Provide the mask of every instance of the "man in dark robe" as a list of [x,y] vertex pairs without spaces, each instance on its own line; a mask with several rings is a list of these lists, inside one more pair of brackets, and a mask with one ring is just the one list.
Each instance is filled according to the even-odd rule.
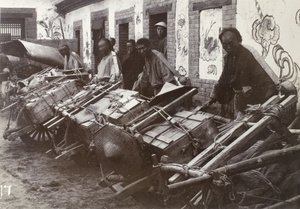
[[222,73],[210,96],[210,100],[202,106],[205,108],[217,101],[221,104],[228,104],[235,96],[235,108],[237,113],[243,113],[247,106],[247,104],[260,104],[264,102],[273,95],[277,93],[276,87],[273,81],[254,57],[250,51],[248,50],[241,44],[242,38],[239,32],[236,28],[226,28],[218,35],[224,49],[227,53],[224,59],[224,68]]
[[142,71],[143,69],[144,61],[140,54],[137,52],[134,40],[130,39],[131,40],[128,40],[126,44],[127,50],[127,54],[123,57],[122,62],[122,66],[123,84],[123,88],[131,90],[135,81],[137,80],[138,76]]

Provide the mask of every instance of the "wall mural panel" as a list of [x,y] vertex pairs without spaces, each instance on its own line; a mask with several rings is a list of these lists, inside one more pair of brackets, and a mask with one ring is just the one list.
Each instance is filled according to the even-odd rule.
[[199,73],[200,79],[205,79],[218,80],[222,72],[222,47],[220,42],[218,36],[222,27],[222,9],[211,9],[205,10],[200,12],[200,42],[199,51],[200,55],[199,64]]
[[189,59],[188,60],[189,46],[189,31],[188,10],[188,1],[184,0],[178,0],[176,5],[181,5],[176,7],[176,22],[175,26],[176,36],[176,68],[180,74],[180,75],[184,76],[188,76],[188,71],[189,67],[188,63]]
[[[256,48],[257,51],[261,51],[261,54],[271,68],[283,82],[287,80],[293,83],[300,93],[300,67],[299,69],[300,56],[297,43],[300,43],[300,1],[296,0],[288,0],[290,1],[278,0],[267,1],[263,0],[248,0],[246,1],[237,1],[237,26],[243,38],[243,44],[250,45]],[[298,106],[300,109],[300,104]]]
[[64,23],[64,19],[53,9],[55,8],[50,8],[48,9],[42,13],[41,17],[42,18],[37,20],[38,39],[52,39],[54,40],[63,39],[62,32],[62,26]]
[[279,27],[276,23],[274,17],[271,15],[266,15],[264,16],[260,6],[257,0],[255,0],[255,4],[259,15],[259,19],[257,19],[253,22],[252,27],[252,35],[254,40],[261,45],[262,49],[262,56],[265,57],[269,54],[270,45],[274,45],[278,42],[280,31]]
[[288,80],[291,82],[295,85],[297,89],[300,89],[300,78],[299,80],[300,73],[300,69],[298,64],[294,62],[292,58],[288,52],[283,49],[280,45],[277,45],[273,47],[273,51],[272,52],[275,63],[280,67],[280,73],[279,77],[281,78],[281,81],[285,81]]
[[136,0],[135,7],[134,21],[135,27],[135,39],[136,41],[141,38],[143,37],[143,1],[137,0]]

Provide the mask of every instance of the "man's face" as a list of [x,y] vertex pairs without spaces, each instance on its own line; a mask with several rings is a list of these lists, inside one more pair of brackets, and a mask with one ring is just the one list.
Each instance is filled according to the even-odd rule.
[[166,33],[165,35],[166,31],[166,29],[164,27],[158,26],[157,29],[157,34],[159,38],[161,38],[165,37]]
[[108,43],[105,42],[107,41],[100,40],[99,44],[98,42],[98,46],[99,52],[103,55],[107,55],[109,53],[110,49]]
[[128,42],[127,44],[126,42],[127,51],[129,54],[133,52],[134,51],[134,47],[132,43]]
[[221,38],[221,42],[224,49],[228,54],[236,54],[236,52],[240,44],[237,38],[234,33],[233,33],[229,31],[228,31],[226,32],[225,32]]
[[69,53],[69,50],[65,47],[61,49],[60,48],[60,52],[62,55],[63,56],[67,55],[68,57]]
[[141,44],[136,46],[138,47],[136,48],[139,53],[140,53],[143,58],[144,56],[144,58],[149,56],[151,48],[150,50],[150,47],[147,47],[143,45],[145,44]]

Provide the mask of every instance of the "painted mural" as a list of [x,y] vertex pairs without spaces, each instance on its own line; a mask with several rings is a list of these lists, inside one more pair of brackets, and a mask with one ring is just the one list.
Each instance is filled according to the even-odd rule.
[[296,23],[299,27],[300,25],[300,8],[296,13],[295,18]]
[[200,23],[201,21],[200,30],[200,44],[199,51],[200,55],[199,66],[199,73],[200,79],[218,80],[222,72],[222,47],[220,42],[218,38],[219,33],[222,27],[222,9],[211,9],[207,10],[201,11],[200,16]]
[[176,5],[181,5],[176,7],[176,17],[175,22],[176,20],[175,28],[176,34],[175,39],[176,37],[176,68],[180,75],[184,76],[188,76],[188,71],[189,67],[188,63],[189,59],[188,60],[189,45],[189,41],[188,43],[189,37],[189,32],[188,27],[189,29],[188,12],[188,1],[182,0],[178,0]]
[[259,18],[254,21],[252,25],[252,35],[254,40],[261,45],[262,49],[262,56],[265,57],[268,55],[269,51],[271,45],[273,45],[277,44],[279,37],[280,33],[280,29],[275,20],[273,16],[274,15],[263,15],[263,14],[262,10],[257,0],[255,0],[255,5],[257,9],[258,15],[259,13]]
[[262,0],[250,0],[246,1],[238,1],[237,8],[237,27],[240,31],[243,37],[243,44],[252,45],[258,51],[260,51],[262,56],[271,68],[277,75],[281,81],[287,80],[293,83],[300,93],[300,70],[299,65],[300,61],[299,46],[295,43],[300,43],[300,1],[296,0],[291,0],[287,1],[281,0],[266,1]]
[[38,30],[38,39],[61,39],[63,38],[63,34],[62,27],[64,19],[57,14],[59,13],[56,13],[53,7],[52,8],[48,8],[41,16],[42,16],[41,19],[37,20]]
[[289,53],[282,48],[283,47],[278,44],[277,45],[273,47],[273,52],[272,54],[275,62],[280,68],[280,73],[279,75],[280,79],[282,82],[287,80],[291,82],[295,85],[297,89],[300,89],[300,78],[299,80],[300,73],[300,69],[298,64],[294,62],[292,58]]
[[143,1],[137,0],[135,2],[135,12],[134,16],[135,32],[135,40],[137,41],[139,39],[143,37]]

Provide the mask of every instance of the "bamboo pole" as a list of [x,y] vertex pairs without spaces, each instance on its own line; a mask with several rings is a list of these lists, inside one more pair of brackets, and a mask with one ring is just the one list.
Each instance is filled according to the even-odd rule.
[[[256,115],[248,115],[241,121],[236,121],[237,123],[232,129],[232,130],[228,132],[223,136],[218,139],[216,143],[222,144],[226,144],[225,138],[226,140],[228,137],[228,140],[232,138],[231,134],[241,133],[242,130],[245,130],[245,126],[243,124],[244,122],[248,122],[253,121],[256,119]],[[213,144],[211,145],[199,154],[193,159],[189,162],[188,162],[187,166],[191,167],[197,165],[197,164],[203,157],[208,155],[208,154],[213,152],[215,147],[215,144]],[[267,100],[263,105],[262,103],[262,107],[267,107],[265,106],[270,105],[275,104],[279,102],[281,98],[277,95],[275,95]],[[174,174],[173,176],[169,178],[168,182],[171,183],[177,182],[181,179],[183,178],[178,174]]]
[[[287,159],[291,158],[296,159],[296,157],[299,157],[300,151],[300,144],[295,146],[280,150],[276,150],[270,153],[266,154],[236,163],[230,165],[224,166],[214,170],[214,172],[219,172],[223,173],[227,175],[236,175],[236,174],[248,171],[268,165],[280,162]],[[201,170],[191,169],[186,170],[178,165],[162,165],[161,168],[162,171],[170,171],[177,172],[181,174],[187,174],[195,178],[184,181],[172,184],[167,186],[169,190],[181,189],[189,187],[203,183],[208,180],[212,180],[212,175],[207,172],[203,173]]]
[[299,194],[298,196],[296,196],[287,200],[285,200],[281,202],[275,204],[271,206],[264,208],[267,209],[274,209],[291,208],[299,208],[300,196]]

